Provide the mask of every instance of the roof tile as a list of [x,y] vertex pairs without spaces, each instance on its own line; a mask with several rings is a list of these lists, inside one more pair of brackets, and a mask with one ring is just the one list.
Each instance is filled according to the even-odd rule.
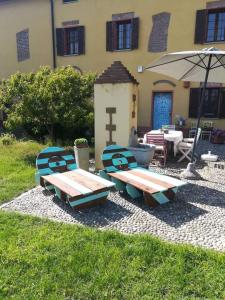
[[95,84],[99,84],[110,83],[114,84],[115,83],[128,83],[139,84],[137,80],[136,80],[122,63],[121,61],[115,61],[114,63],[99,76],[95,82]]

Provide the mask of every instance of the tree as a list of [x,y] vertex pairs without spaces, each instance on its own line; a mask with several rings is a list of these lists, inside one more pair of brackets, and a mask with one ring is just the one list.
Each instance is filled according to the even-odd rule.
[[17,73],[13,75],[8,79],[3,81],[0,88],[0,108],[5,112],[7,117],[4,123],[6,129],[13,130],[19,126],[31,128],[32,132],[35,134],[47,131],[53,141],[55,137],[54,130],[57,124],[66,130],[70,130],[77,128],[93,127],[93,103],[92,99],[94,82],[96,75],[89,73],[82,75],[69,66],[52,70],[48,67],[42,67],[35,73]]

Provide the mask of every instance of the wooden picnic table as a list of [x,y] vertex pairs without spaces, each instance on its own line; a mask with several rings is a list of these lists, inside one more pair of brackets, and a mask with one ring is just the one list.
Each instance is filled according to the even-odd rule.
[[53,185],[57,196],[61,199],[69,203],[73,207],[77,209],[95,204],[99,204],[105,202],[107,198],[109,191],[115,184],[102,178],[98,176],[88,172],[81,169],[77,169],[61,173],[55,173],[50,175],[42,176],[43,181],[44,185]]
[[115,188],[119,191],[127,192],[133,199],[144,197],[145,202],[148,206],[153,207],[166,203],[174,199],[179,187],[185,185],[187,183],[172,177],[157,173],[152,170],[146,169],[139,167],[133,154],[126,148],[115,144],[106,147],[104,150],[101,158],[105,169],[100,171],[100,175],[104,178],[110,180],[115,184]]
[[176,193],[179,187],[185,185],[186,183],[182,181],[175,178],[164,175],[159,174],[142,168],[135,168],[135,169],[124,171],[112,173],[108,173],[108,175],[117,180],[121,181],[127,185],[135,187],[138,190],[143,192],[146,204],[150,205],[152,207],[156,207],[157,205],[166,203],[174,199]]

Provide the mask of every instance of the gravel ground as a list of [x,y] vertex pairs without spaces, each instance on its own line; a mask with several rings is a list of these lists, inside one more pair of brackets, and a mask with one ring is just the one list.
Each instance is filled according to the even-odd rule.
[[[138,233],[148,233],[176,243],[188,243],[221,251],[225,251],[225,170],[219,170],[208,167],[202,163],[197,163],[198,170],[202,177],[202,180],[192,181],[187,185],[181,188],[177,195],[177,199],[173,202],[153,209],[148,208],[144,203],[142,199],[132,200],[127,196],[116,192],[111,192],[106,204],[104,205],[79,211],[74,211],[49,193],[38,187],[23,194],[21,196],[2,206],[0,208],[7,211],[15,211],[36,216],[43,217],[62,222],[85,225],[105,230],[108,229],[115,229],[121,232],[129,234]],[[186,167],[187,162],[180,163],[168,162],[166,168],[155,168],[157,172],[170,175],[179,178],[181,171]],[[203,149],[211,150],[214,153],[219,155],[219,159],[225,162],[225,145],[212,145],[205,141],[201,141],[198,148],[199,154],[207,151]]]

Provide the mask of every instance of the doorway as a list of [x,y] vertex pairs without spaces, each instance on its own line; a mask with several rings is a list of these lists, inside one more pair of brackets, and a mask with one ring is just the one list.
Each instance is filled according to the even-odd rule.
[[154,129],[158,129],[162,128],[163,125],[170,125],[172,120],[172,103],[173,101],[172,92],[153,92],[153,104],[152,123],[152,128]]

